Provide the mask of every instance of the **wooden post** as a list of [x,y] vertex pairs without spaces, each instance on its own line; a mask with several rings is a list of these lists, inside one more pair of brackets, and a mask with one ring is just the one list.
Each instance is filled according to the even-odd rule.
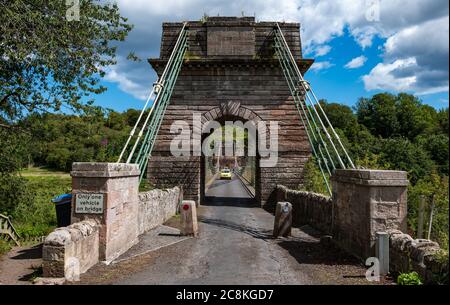
[[423,195],[421,195],[419,199],[418,219],[417,238],[422,240],[423,236],[424,216],[424,210],[425,200],[425,196]]
[[427,239],[429,239],[430,241],[431,235],[432,225],[433,217],[433,213],[435,202],[435,196],[433,193],[430,209],[430,216],[429,221],[428,234]]

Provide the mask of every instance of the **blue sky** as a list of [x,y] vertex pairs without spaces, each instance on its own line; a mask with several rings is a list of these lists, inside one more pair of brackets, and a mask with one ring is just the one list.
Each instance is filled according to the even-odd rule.
[[[96,96],[96,104],[119,111],[131,108],[141,109],[156,77],[145,58],[158,57],[162,22],[167,21],[198,20],[203,14],[227,16],[240,16],[243,11],[256,16],[258,21],[268,21],[279,20],[300,22],[302,26],[302,41],[305,57],[314,58],[316,62],[312,69],[305,76],[311,83],[318,97],[352,106],[356,103],[359,97],[369,97],[375,93],[387,91],[392,93],[405,92],[415,94],[426,103],[438,109],[448,107],[448,0],[335,0],[331,1],[323,0],[190,0],[186,1],[170,0],[117,0],[122,13],[134,24],[135,28],[126,41],[119,46],[118,66],[111,67],[102,83],[109,88],[106,93]],[[133,51],[144,60],[138,63],[128,62],[125,58],[128,51]],[[376,10],[378,17],[375,21],[368,19],[367,12]],[[353,59],[353,65],[348,66]]]

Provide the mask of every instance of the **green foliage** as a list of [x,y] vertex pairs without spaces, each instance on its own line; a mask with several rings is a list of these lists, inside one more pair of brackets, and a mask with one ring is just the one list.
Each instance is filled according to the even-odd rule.
[[397,284],[400,285],[422,285],[422,282],[417,272],[412,272],[410,273],[403,273],[398,276],[397,280]]
[[[442,247],[448,249],[448,208],[449,204],[448,187],[449,161],[449,141],[448,108],[437,111],[433,108],[424,104],[415,96],[402,93],[397,95],[382,93],[369,98],[361,98],[356,105],[353,113],[348,106],[321,101],[322,106],[333,125],[345,144],[356,166],[373,169],[404,170],[408,172],[408,177],[411,183],[408,193],[408,223],[410,231],[417,232],[418,203],[421,195],[426,196],[428,210],[433,194],[435,199],[434,217],[432,227],[431,239],[438,242]],[[319,181],[317,173],[308,178],[308,189],[314,190]]]
[[430,175],[435,167],[434,161],[430,158],[429,153],[420,146],[411,142],[404,138],[388,138],[381,141],[381,146],[380,159],[381,163],[389,164],[389,169],[403,170],[408,172],[410,181],[414,184],[420,179]]
[[305,165],[304,170],[304,183],[301,188],[301,190],[312,192],[328,196],[330,195],[328,191],[322,175],[319,168],[316,164],[315,158],[311,158]]
[[437,284],[442,285],[448,285],[449,283],[449,254],[448,250],[445,250],[441,249],[433,255],[433,259],[437,264],[441,266],[441,270],[438,271],[440,272],[435,272],[434,274],[435,278],[434,279]]
[[0,174],[0,213],[8,215],[12,215],[14,212],[18,204],[22,202],[28,202],[33,199],[27,187],[27,181],[23,178],[19,176],[12,174]]
[[5,174],[9,173],[13,173],[23,166],[26,163],[28,155],[28,144],[31,138],[29,134],[25,133],[21,130],[16,127],[5,127],[8,125],[0,126],[0,173]]
[[370,130],[373,135],[385,138],[397,136],[402,136],[407,138],[412,141],[417,136],[425,132],[428,133],[432,131],[436,124],[436,118],[437,114],[434,109],[426,105],[422,105],[421,101],[415,96],[403,93],[396,96],[388,93],[381,93],[374,96],[370,99],[361,98],[356,106],[358,123],[365,125]]
[[433,199],[435,204],[434,209],[431,235],[431,239],[439,243],[442,248],[448,249],[449,214],[449,180],[448,176],[440,176],[434,173],[420,180],[414,185],[410,184],[408,191],[408,226],[415,232],[417,232],[417,225],[418,209],[420,200],[420,196],[425,196],[425,207],[426,211],[425,218],[425,225],[424,232],[426,232],[426,228],[428,228],[428,224],[431,202]]
[[374,136],[389,137],[398,133],[400,126],[396,114],[396,98],[391,94],[384,93],[375,95],[370,99],[361,98],[356,105],[358,122],[366,126]]
[[0,117],[6,120],[13,120],[24,113],[30,113],[36,111],[59,111],[63,105],[74,110],[79,110],[83,107],[82,98],[92,93],[101,93],[107,89],[99,84],[100,77],[105,76],[105,69],[116,62],[116,46],[110,42],[124,40],[132,27],[127,23],[127,19],[120,15],[118,5],[102,1],[88,0],[80,1],[80,21],[67,21],[66,16],[67,7],[65,1],[19,0],[2,1],[0,32],[2,39],[0,70]]
[[11,250],[12,247],[11,243],[2,239],[0,239],[0,256],[6,253],[10,250]]
[[437,171],[441,174],[448,175],[449,163],[449,136],[445,134],[429,134],[425,135],[422,135],[417,138],[417,142],[420,147],[424,150],[428,152],[431,159],[436,163],[436,167]]
[[103,162],[114,162],[116,161],[125,142],[131,128],[130,123],[135,123],[137,111],[128,111],[123,113],[119,113],[112,111],[106,112],[99,109],[93,109],[92,111],[79,116],[71,115],[49,114],[34,114],[21,121],[21,125],[37,136],[33,138],[33,144],[30,149],[30,154],[35,165],[44,165],[52,168],[66,171],[70,171],[73,162],[88,162],[92,161]]
[[29,200],[17,202],[16,208],[13,213],[13,221],[19,234],[23,237],[27,237],[42,236],[48,234],[56,225],[56,217],[54,204],[50,200],[60,194],[71,192],[71,179],[58,176],[37,176],[35,177],[27,177],[28,182],[27,187],[30,196]]

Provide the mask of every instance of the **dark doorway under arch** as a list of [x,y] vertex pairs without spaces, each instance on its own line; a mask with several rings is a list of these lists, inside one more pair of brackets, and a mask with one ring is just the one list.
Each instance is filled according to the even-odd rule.
[[[221,156],[205,156],[203,151],[200,160],[200,200],[203,205],[257,206],[261,206],[261,193],[259,157],[258,153],[254,156],[248,156],[248,150],[246,145],[245,156],[225,156],[225,144],[221,148]],[[222,113],[221,117],[215,117],[214,121],[218,122],[222,127],[222,137],[223,137],[225,122],[233,122],[240,121],[244,124],[249,121],[257,122],[258,120],[253,120],[228,113]],[[227,168],[232,172],[232,177],[230,180],[220,179],[220,170]],[[209,137],[213,136],[213,132],[202,134],[202,145]],[[257,148],[258,141],[257,132],[254,140]],[[233,112],[239,112],[239,107]],[[245,130],[246,137],[248,138],[247,130]],[[203,124],[208,123],[203,120]]]

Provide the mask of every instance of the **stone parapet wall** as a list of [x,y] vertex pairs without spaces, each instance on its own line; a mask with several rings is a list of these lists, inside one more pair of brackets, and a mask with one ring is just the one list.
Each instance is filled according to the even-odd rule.
[[99,261],[99,228],[98,223],[94,220],[85,220],[71,225],[67,227],[58,228],[48,235],[44,241],[43,250],[43,273],[44,277],[48,277],[65,278],[71,281],[79,279],[79,275],[85,272]]
[[414,239],[409,235],[397,230],[390,230],[388,231],[390,238],[389,247],[390,269],[391,274],[408,273],[406,272],[416,271],[425,284],[445,283],[445,279],[448,285],[448,256],[445,258],[439,258],[438,254],[442,250],[437,243],[426,239]]
[[309,192],[292,190],[288,189],[285,186],[277,185],[277,201],[280,202],[286,201],[292,204],[293,212],[293,226],[309,225],[325,233],[329,233],[331,230],[332,214],[332,199],[326,196]]
[[[176,214],[179,203],[182,199],[182,190],[177,187],[166,190],[155,189],[149,192],[139,193],[139,170],[137,164],[97,163],[74,163],[72,173],[72,214],[70,226],[56,229],[46,238],[43,248],[43,265],[44,277],[63,278],[72,281],[77,281],[80,274],[85,272],[99,261],[109,264],[137,243],[140,235],[164,222]],[[103,199],[98,202],[80,202],[80,194],[86,195],[94,194]],[[77,206],[90,205],[99,205],[99,211],[92,212],[88,210],[76,209]]]
[[182,199],[182,191],[178,186],[170,189],[162,190],[157,189],[146,192],[140,192],[139,195],[138,224],[139,230],[139,234],[143,234],[149,230],[161,225],[177,213],[180,202]]

